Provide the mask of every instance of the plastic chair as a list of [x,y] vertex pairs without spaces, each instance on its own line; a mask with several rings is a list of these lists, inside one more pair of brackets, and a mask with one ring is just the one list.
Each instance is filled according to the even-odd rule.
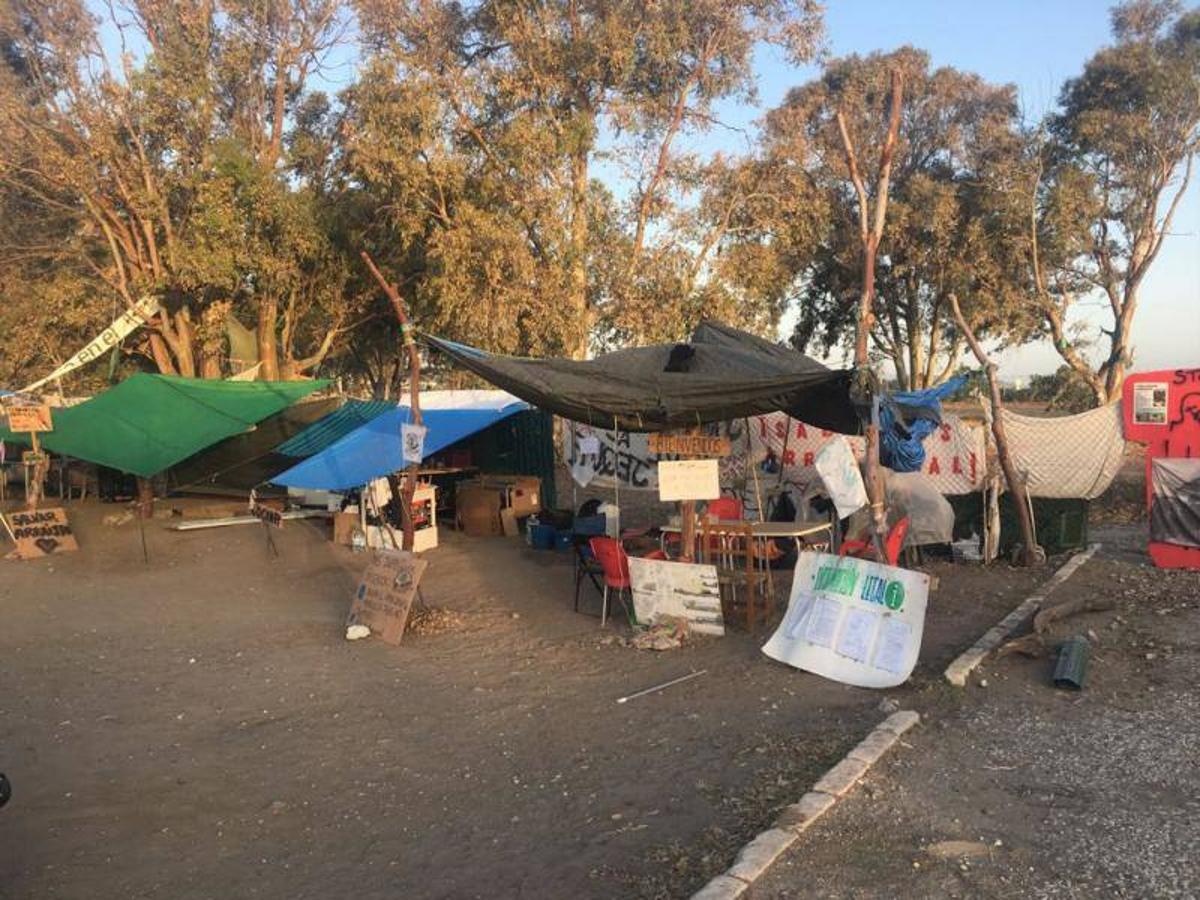
[[619,541],[608,537],[592,537],[589,542],[589,546],[595,558],[600,564],[603,570],[604,586],[602,604],[602,627],[606,625],[609,591],[616,589],[618,600],[629,616],[629,608],[625,603],[623,595],[625,591],[630,591],[631,601],[632,596],[627,554]]
[[721,521],[738,521],[744,518],[743,504],[740,499],[733,497],[721,497],[710,501],[707,505],[706,512],[709,516]]
[[[888,565],[896,565],[908,530],[911,523],[910,517],[906,516],[895,523],[890,530],[884,541],[884,549]],[[843,540],[839,552],[839,556],[851,556],[861,558],[870,558],[875,555],[873,542],[861,540]]]

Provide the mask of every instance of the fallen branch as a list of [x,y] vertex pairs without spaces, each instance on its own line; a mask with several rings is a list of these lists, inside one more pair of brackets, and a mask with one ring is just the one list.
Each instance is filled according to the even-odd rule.
[[1115,608],[1116,602],[1111,599],[1092,596],[1084,596],[1062,602],[1043,608],[1035,615],[1033,623],[1035,633],[1042,634],[1053,624],[1070,616],[1086,612],[1106,611]]

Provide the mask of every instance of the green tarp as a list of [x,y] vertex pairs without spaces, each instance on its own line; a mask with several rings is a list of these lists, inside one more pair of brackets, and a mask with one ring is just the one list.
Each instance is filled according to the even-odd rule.
[[[222,439],[241,433],[328,383],[322,380],[294,382],[240,382],[194,379],[161,375],[137,374],[111,389],[75,407],[53,412],[54,431],[40,435],[42,446],[55,453],[91,462],[148,478]],[[0,429],[0,439],[28,442],[28,437]]]

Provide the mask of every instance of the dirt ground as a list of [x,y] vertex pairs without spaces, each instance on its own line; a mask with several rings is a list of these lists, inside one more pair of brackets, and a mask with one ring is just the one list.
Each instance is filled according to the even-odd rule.
[[782,859],[750,893],[752,900],[807,898],[980,897],[1003,898],[1192,898],[1200,896],[1200,769],[1200,695],[1195,680],[1200,657],[1200,573],[1153,570],[1143,550],[1144,527],[1096,528],[1104,549],[1051,598],[1057,601],[1083,595],[1113,602],[1114,608],[1071,618],[1054,627],[1055,639],[1090,632],[1096,642],[1084,691],[1076,693],[1051,687],[1052,658],[1006,657],[987,661],[964,692],[937,689],[916,704],[927,720]]
[[[770,661],[757,649],[768,633],[738,633],[661,654],[622,647],[594,618],[571,611],[572,572],[568,555],[527,549],[515,539],[467,539],[444,531],[444,546],[431,553],[424,589],[428,602],[463,613],[461,631],[406,638],[401,647],[343,640],[342,626],[364,557],[332,545],[322,524],[289,522],[276,536],[280,557],[271,557],[259,525],[177,534],[156,519],[146,529],[150,563],[145,564],[136,524],[104,525],[115,508],[91,503],[69,507],[82,551],[30,563],[0,562],[2,685],[0,696],[0,767],[14,782],[14,800],[0,812],[0,897],[90,897],[362,897],[683,897],[727,866],[738,848],[879,721],[881,693],[845,687]],[[921,663],[909,685],[886,694],[911,707],[938,693],[941,668],[1047,574],[932,564],[941,586],[932,598]],[[617,706],[621,695],[702,668],[707,674],[659,694]]]

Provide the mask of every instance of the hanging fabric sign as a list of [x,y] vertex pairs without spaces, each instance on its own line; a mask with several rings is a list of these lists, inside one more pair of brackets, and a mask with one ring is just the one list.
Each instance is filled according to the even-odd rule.
[[424,455],[424,443],[427,430],[424,426],[414,424],[405,423],[401,424],[401,435],[403,451],[403,458],[406,463],[419,463],[423,461]]
[[20,393],[28,393],[55,379],[59,378],[108,352],[124,338],[147,322],[159,309],[158,299],[152,297],[144,297],[123,313],[81,350],[47,376],[24,388]]
[[845,518],[867,504],[868,498],[862,476],[855,458],[845,438],[839,435],[828,442],[816,456],[815,466],[829,496],[835,504],[839,518]]
[[649,434],[611,431],[567,422],[564,426],[564,458],[576,483],[585,487],[611,488],[618,484],[621,490],[658,490],[657,460],[658,456],[649,450]]
[[861,687],[884,688],[901,684],[910,676],[918,657],[922,639],[929,584],[928,575],[860,559],[820,553],[801,553],[797,562],[787,614],[762,651],[771,658],[839,682]]

